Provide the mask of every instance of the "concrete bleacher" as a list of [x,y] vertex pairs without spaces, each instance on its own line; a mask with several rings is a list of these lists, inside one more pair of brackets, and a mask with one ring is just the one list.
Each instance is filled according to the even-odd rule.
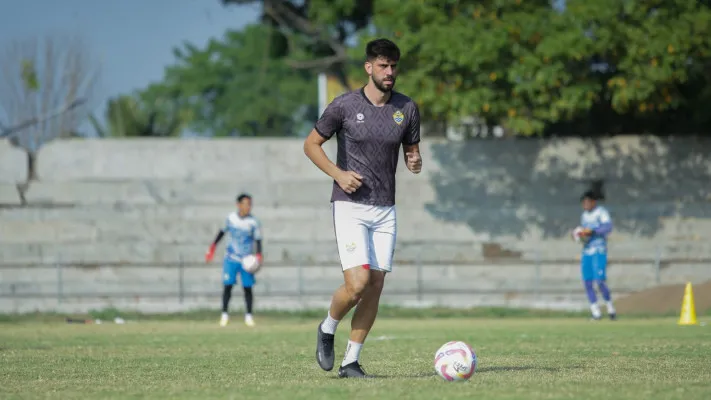
[[[279,269],[287,270],[295,265],[323,267],[337,265],[329,200],[332,183],[303,155],[301,139],[184,140],[162,139],[121,140],[73,140],[53,141],[39,153],[39,181],[33,183],[25,197],[28,204],[21,206],[15,183],[24,179],[25,155],[5,143],[0,143],[0,266],[4,266],[5,280],[18,278],[20,269],[8,273],[9,268],[57,263],[87,267],[120,266],[126,271],[151,264],[170,266],[180,262],[198,272],[204,267],[203,254],[229,212],[234,209],[234,197],[243,190],[254,195],[254,214],[262,221],[265,237],[265,259],[273,272],[265,272],[275,285]],[[678,265],[696,265],[710,259],[711,247],[705,239],[711,231],[710,191],[711,164],[705,156],[711,148],[711,140],[620,137],[600,141],[594,146],[582,139],[478,141],[460,144],[431,139],[422,143],[423,174],[413,176],[400,164],[397,192],[398,216],[398,246],[395,257],[397,265],[420,265],[438,270],[456,265],[477,266],[477,276],[487,280],[507,265],[505,276],[521,275],[514,269],[537,264],[547,266],[554,277],[571,274],[570,285],[577,285],[576,257],[580,248],[566,235],[578,222],[580,211],[578,199],[590,178],[603,178],[616,228],[610,244],[612,258],[616,264],[652,265],[659,256]],[[457,285],[457,274],[439,283],[430,280],[430,285]],[[327,153],[334,158],[335,148],[333,141],[326,145]]]
[[[66,261],[166,262],[179,253],[186,259],[197,261],[232,207],[236,194],[244,190],[255,196],[254,212],[264,224],[267,259],[276,264],[299,261],[334,262],[335,257],[329,199],[332,184],[303,154],[300,140],[281,139],[203,140],[71,140],[52,143],[42,150],[39,161],[40,182],[34,182],[26,196],[29,206],[20,209],[15,183],[23,178],[25,162],[22,153],[2,143],[0,150],[0,227],[0,261],[32,262],[60,257]],[[610,242],[615,259],[646,259],[662,250],[663,254],[703,259],[710,250],[703,239],[711,227],[708,199],[709,164],[694,158],[700,143],[668,143],[657,139],[629,137],[602,141],[602,150],[611,161],[596,170],[598,150],[589,150],[581,140],[551,141],[487,141],[464,144],[430,141],[423,143],[424,173],[415,176],[400,167],[397,192],[399,260],[411,262],[414,255],[408,248],[418,248],[428,262],[479,262],[493,258],[555,260],[575,258],[576,247],[566,235],[580,217],[578,198],[590,176],[605,178],[609,202],[617,228]],[[332,141],[327,147],[330,157],[335,153]],[[662,153],[668,158],[653,160]]]

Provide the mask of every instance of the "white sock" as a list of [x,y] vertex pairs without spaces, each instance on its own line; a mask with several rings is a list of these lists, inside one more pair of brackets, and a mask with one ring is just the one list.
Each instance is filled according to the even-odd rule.
[[349,340],[345,355],[343,360],[341,366],[344,366],[359,360],[359,355],[363,345],[362,343],[357,343]]
[[612,301],[608,301],[606,304],[607,310],[609,315],[610,314],[615,314],[616,312],[614,307]]
[[228,313],[226,312],[222,312],[222,319],[227,319],[228,317]]
[[323,322],[321,328],[322,332],[329,334],[335,334],[339,321],[332,318],[329,313],[326,318]]
[[250,313],[246,313],[245,315],[245,319],[250,319],[252,318],[252,314]]
[[594,318],[600,318],[601,316],[601,311],[599,305],[596,303],[590,305],[590,309]]

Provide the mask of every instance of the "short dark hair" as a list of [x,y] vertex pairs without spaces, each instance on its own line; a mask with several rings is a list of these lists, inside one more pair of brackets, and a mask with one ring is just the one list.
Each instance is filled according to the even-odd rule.
[[238,203],[245,199],[250,199],[251,201],[251,195],[244,193],[241,194],[237,196],[237,201]]
[[581,202],[585,199],[589,199],[595,201],[604,200],[604,196],[600,193],[593,190],[587,190],[581,195],[580,200]]
[[400,57],[400,50],[394,42],[384,38],[380,38],[371,41],[367,43],[365,52],[366,52],[366,61],[372,61],[380,57],[393,61],[399,61]]
[[586,199],[596,200],[596,197],[594,192],[589,190],[583,193],[580,198],[580,201],[582,201]]

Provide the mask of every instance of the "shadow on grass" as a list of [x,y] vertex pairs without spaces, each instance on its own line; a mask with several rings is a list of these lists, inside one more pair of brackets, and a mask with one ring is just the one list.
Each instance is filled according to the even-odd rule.
[[[420,373],[409,374],[397,375],[391,375],[369,374],[367,379],[415,379],[430,378],[436,376],[435,372],[424,372]],[[353,378],[340,378],[337,376],[333,376],[332,379],[342,379],[357,380]]]
[[476,373],[507,372],[515,372],[531,370],[535,370],[549,372],[560,372],[561,370],[580,369],[583,367],[579,366],[574,366],[560,368],[552,367],[523,366],[505,366],[483,367],[477,369]]
[[[579,369],[583,368],[582,366],[576,365],[575,366],[565,367],[558,368],[558,367],[519,366],[502,366],[484,367],[476,369],[476,374],[485,373],[497,373],[516,372],[532,370],[539,371],[556,373],[564,370]],[[417,379],[430,378],[438,375],[434,372],[424,372],[420,373],[399,375],[383,375],[377,374],[369,375],[369,379]],[[344,379],[333,375],[332,379]]]

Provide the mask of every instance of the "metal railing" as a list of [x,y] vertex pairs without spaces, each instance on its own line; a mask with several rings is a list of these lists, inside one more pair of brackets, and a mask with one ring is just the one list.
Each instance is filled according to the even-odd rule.
[[[181,305],[194,302],[198,299],[214,298],[220,295],[222,268],[218,263],[208,265],[185,262],[182,256],[174,263],[126,265],[86,266],[58,261],[51,264],[0,264],[0,312],[7,312],[25,302],[39,301],[52,304],[79,303],[87,299],[98,299],[108,305],[119,300],[144,299]],[[407,298],[415,302],[426,302],[445,297],[474,300],[483,296],[503,298],[519,297],[531,302],[583,295],[577,261],[551,263],[537,259],[529,262],[518,260],[488,264],[482,263],[476,265],[417,262],[411,265],[398,265],[389,276],[384,295],[393,298]],[[267,265],[258,273],[255,291],[261,299],[276,298],[289,298],[297,302],[329,296],[342,281],[340,268],[336,265],[326,267],[295,263],[291,265]],[[708,260],[664,260],[658,251],[653,259],[628,264],[616,263],[613,258],[608,273],[610,287],[617,293],[627,293],[665,284],[711,280]]]

